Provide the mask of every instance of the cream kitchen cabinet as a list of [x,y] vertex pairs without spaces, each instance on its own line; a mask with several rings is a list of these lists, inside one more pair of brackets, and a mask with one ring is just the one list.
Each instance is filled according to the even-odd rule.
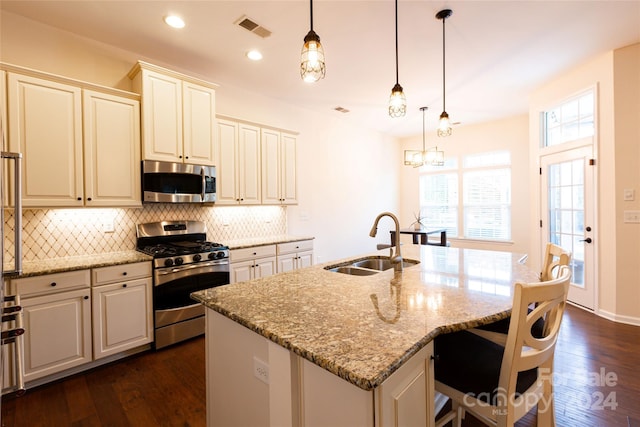
[[249,204],[254,205],[261,203],[260,188],[260,128],[252,125],[227,119],[219,118],[217,122],[218,134],[218,157],[219,163],[217,167],[217,199],[216,204],[223,205]]
[[129,76],[133,81],[134,90],[142,95],[142,135],[143,159],[175,162],[202,165],[215,165],[215,91],[217,85],[147,63],[139,61],[130,72]]
[[270,276],[276,273],[276,245],[265,245],[246,248],[234,249],[230,251],[230,283],[236,283],[258,278]]
[[310,266],[313,264],[313,240],[303,240],[301,241],[282,243],[277,244],[277,272],[280,273]]
[[1,151],[8,151],[7,138],[8,138],[7,131],[7,110],[6,87],[6,73],[4,70],[0,70],[0,129],[0,137],[2,138]]
[[26,74],[9,71],[7,92],[9,129],[9,150],[23,153],[23,203],[25,207],[55,206],[137,206],[141,204],[139,180],[140,171],[139,148],[139,103],[137,95],[105,88],[105,92],[84,88],[69,79],[36,73]]
[[140,263],[120,265],[92,269],[92,287],[93,347],[94,359],[98,359],[152,342],[153,338],[152,292],[151,265],[148,261]]
[[91,295],[89,270],[69,272],[11,280],[9,293],[20,295],[24,314],[24,378],[27,382],[85,364],[92,360],[91,341]]
[[297,139],[296,135],[275,130],[263,128],[261,132],[262,187],[261,188],[262,204],[267,204],[286,205],[297,204],[296,148],[297,143]]

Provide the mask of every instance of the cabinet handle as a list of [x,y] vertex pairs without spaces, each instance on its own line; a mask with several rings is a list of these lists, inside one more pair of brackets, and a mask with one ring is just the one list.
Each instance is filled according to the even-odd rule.
[[84,300],[88,300],[89,298],[89,296],[84,296]]
[[53,287],[57,286],[57,283],[56,282],[53,282],[49,285]]
[[125,288],[127,287],[127,284],[123,284],[122,287]]

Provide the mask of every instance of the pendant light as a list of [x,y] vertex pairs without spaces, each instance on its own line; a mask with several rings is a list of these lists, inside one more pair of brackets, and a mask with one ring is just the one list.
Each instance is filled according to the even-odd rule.
[[396,76],[396,82],[392,89],[388,108],[390,117],[403,117],[406,113],[406,98],[403,89],[398,80],[398,0],[395,0],[395,54]]
[[300,71],[302,79],[306,82],[315,82],[325,77],[325,63],[324,50],[320,42],[320,38],[313,30],[313,0],[310,0],[310,30],[305,37],[301,55]]
[[440,116],[438,130],[437,134],[441,137],[445,137],[451,135],[452,131],[451,124],[449,117],[446,111],[446,100],[445,77],[445,23],[446,19],[452,15],[452,10],[448,9],[445,9],[440,11],[435,15],[437,19],[442,20],[443,26],[443,51],[442,49],[443,59],[442,63],[443,65],[443,110]]
[[425,165],[438,166],[444,166],[444,152],[438,150],[437,146],[427,149],[426,148],[426,135],[425,118],[427,107],[421,107],[420,109],[423,114],[422,151],[412,150],[405,150],[405,165],[410,165],[415,168]]

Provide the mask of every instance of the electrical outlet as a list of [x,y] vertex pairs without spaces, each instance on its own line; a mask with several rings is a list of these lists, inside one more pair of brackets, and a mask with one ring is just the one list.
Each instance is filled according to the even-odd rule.
[[635,199],[635,193],[634,189],[624,189],[623,192],[623,200],[626,201],[634,201]]
[[102,231],[105,233],[112,233],[115,231],[115,227],[114,222],[113,220],[105,220],[102,224]]
[[254,356],[253,361],[254,361],[253,366],[254,376],[266,384],[269,384],[269,367],[266,363]]
[[624,223],[640,223],[640,211],[634,210],[625,210],[624,213]]

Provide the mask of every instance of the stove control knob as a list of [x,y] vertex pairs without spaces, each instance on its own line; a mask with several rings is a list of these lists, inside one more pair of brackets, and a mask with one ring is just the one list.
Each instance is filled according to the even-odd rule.
[[208,259],[212,260],[216,258],[216,253],[214,252],[210,252],[208,255]]
[[219,259],[223,258],[225,254],[224,255],[224,251],[220,251],[216,252],[216,258]]
[[175,261],[175,265],[179,265],[178,266],[183,264],[183,259],[180,257],[176,257],[174,263]]
[[193,261],[196,262],[200,261],[202,258],[200,254],[195,254],[193,257]]
[[169,258],[167,258],[166,260],[165,258],[164,265],[167,267],[169,267],[173,265],[174,263],[173,259]]

